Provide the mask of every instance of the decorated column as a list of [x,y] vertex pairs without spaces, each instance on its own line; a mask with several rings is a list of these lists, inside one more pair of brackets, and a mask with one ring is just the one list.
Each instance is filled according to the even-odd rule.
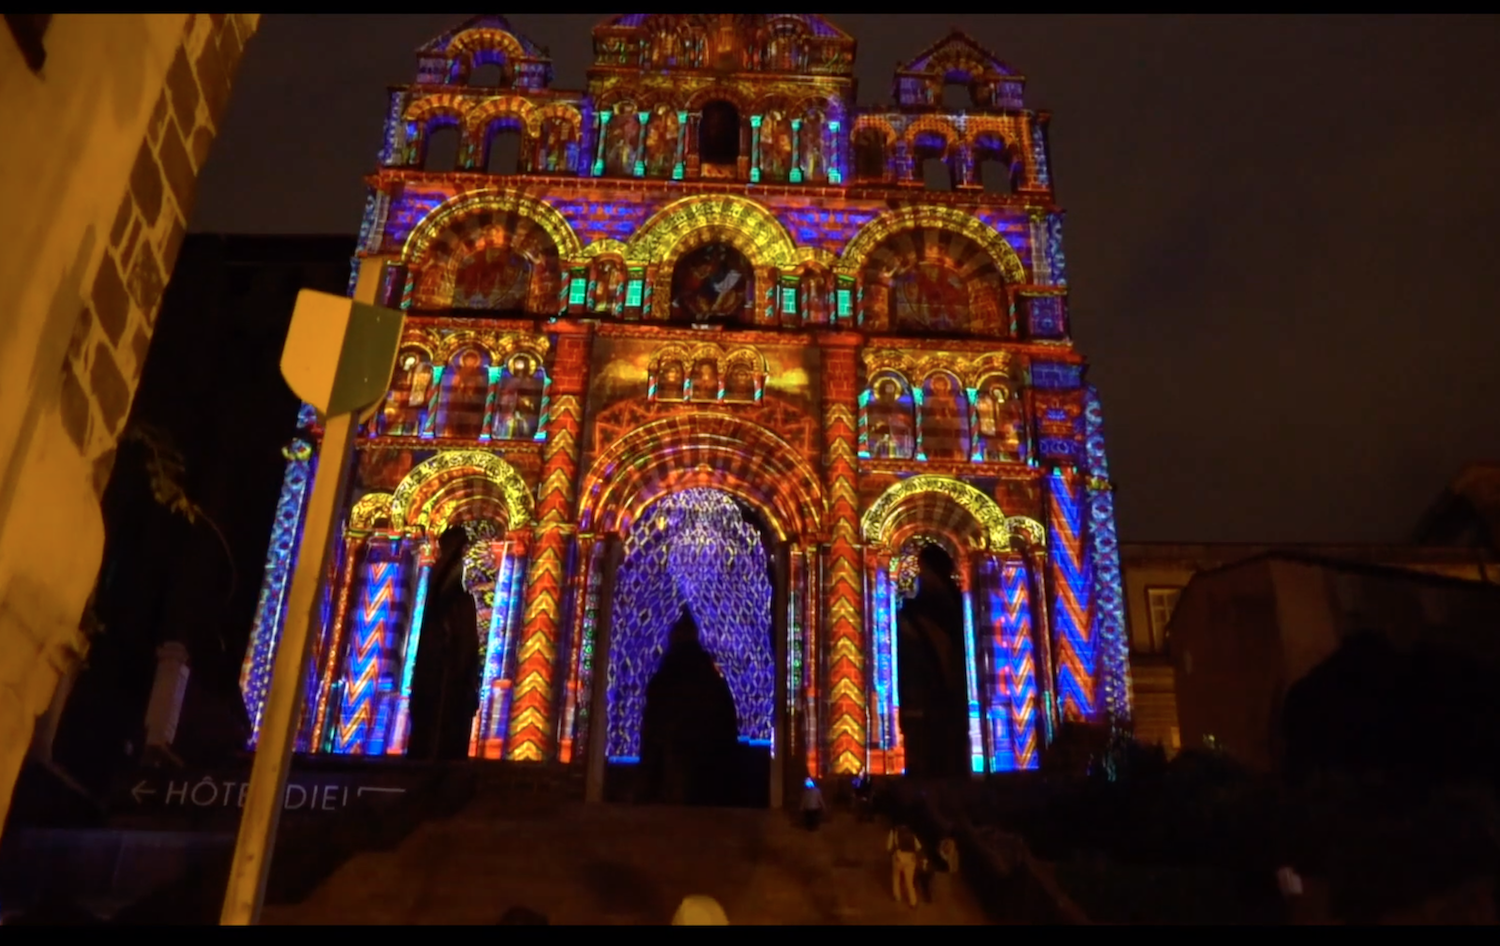
[[1048,543],[1051,551],[1049,577],[1056,684],[1057,715],[1064,722],[1096,722],[1100,711],[1096,697],[1096,661],[1091,602],[1093,591],[1086,544],[1086,499],[1084,485],[1076,471],[1064,467],[1053,472],[1048,484],[1049,502]]
[[[345,537],[345,555],[336,577],[337,596],[333,612],[333,619],[322,654],[321,667],[315,665],[314,672],[320,672],[310,729],[305,732],[307,744],[302,751],[322,752],[325,743],[331,703],[334,713],[338,713],[339,691],[337,684],[343,653],[357,564],[364,544],[364,537],[350,534]],[[430,554],[422,567],[430,567]],[[420,617],[420,588],[418,594],[418,617]]]
[[849,335],[829,335],[822,337],[822,389],[825,424],[826,466],[830,498],[827,585],[827,639],[824,651],[827,660],[829,757],[827,771],[833,775],[858,774],[864,770],[867,746],[864,632],[865,627],[863,555],[860,545],[860,508],[858,492],[857,421],[859,386],[856,350],[861,338]]
[[587,326],[557,324],[557,348],[549,392],[549,412],[546,422],[547,440],[538,490],[535,537],[525,595],[524,622],[519,651],[506,754],[511,761],[544,762],[553,758],[556,727],[556,681],[559,639],[562,628],[567,556],[576,531],[577,493],[585,397],[587,393],[591,336]]

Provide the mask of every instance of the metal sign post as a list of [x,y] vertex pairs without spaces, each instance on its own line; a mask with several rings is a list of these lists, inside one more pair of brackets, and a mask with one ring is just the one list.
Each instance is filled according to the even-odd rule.
[[403,313],[353,302],[347,298],[304,290],[299,296],[282,361],[282,372],[292,390],[326,419],[288,602],[286,622],[278,646],[220,924],[245,927],[259,922],[300,716],[301,686],[310,665],[310,629],[320,622],[318,590],[332,556],[337,517],[344,504],[356,428],[384,399],[394,370],[404,323]]

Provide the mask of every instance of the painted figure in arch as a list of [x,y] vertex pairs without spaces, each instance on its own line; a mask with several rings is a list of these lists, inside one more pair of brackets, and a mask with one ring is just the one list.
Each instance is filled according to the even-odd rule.
[[964,394],[959,384],[948,373],[937,373],[929,380],[923,403],[921,429],[924,456],[930,460],[966,460],[964,418],[966,414]]
[[714,360],[704,359],[699,361],[695,367],[692,385],[692,400],[696,402],[715,401],[719,400],[720,394],[720,377],[718,365]]
[[824,182],[827,178],[824,138],[826,123],[826,118],[821,110],[814,109],[808,112],[801,129],[802,170],[807,183]]
[[766,115],[763,121],[760,134],[760,164],[763,180],[779,182],[788,180],[791,162],[791,131],[790,122],[781,111],[773,111]]
[[754,403],[757,398],[757,382],[756,373],[750,364],[744,361],[736,361],[730,366],[725,383],[724,401],[736,403]]
[[593,309],[596,313],[607,314],[617,313],[623,303],[622,291],[626,280],[624,265],[614,260],[604,260],[598,265],[594,291]]
[[434,374],[433,369],[424,356],[415,352],[407,352],[402,355],[398,365],[396,378],[383,409],[382,431],[384,436],[416,436],[420,432],[422,417],[430,401]]
[[829,286],[826,274],[820,270],[813,269],[803,275],[800,292],[805,323],[813,325],[829,325],[831,311]]
[[888,374],[876,380],[872,398],[867,410],[870,457],[877,459],[911,459],[914,455],[914,430],[911,401],[903,382]]
[[660,367],[657,381],[656,400],[666,402],[678,402],[686,400],[687,394],[686,386],[687,382],[685,370],[682,362],[675,360],[663,361]]
[[479,440],[483,435],[490,390],[488,356],[470,347],[457,356],[448,389],[444,414],[445,436],[461,440]]
[[507,440],[527,440],[535,437],[540,420],[541,404],[545,384],[539,364],[530,354],[522,353],[514,356],[508,366],[500,395],[496,421],[498,439]]
[[991,379],[981,391],[976,408],[979,436],[983,445],[982,459],[988,462],[1017,462],[1026,460],[1025,415],[1024,403],[1002,381]]
[[633,176],[640,138],[640,122],[635,106],[628,104],[617,105],[608,127],[606,139],[606,169],[608,174],[615,176]]
[[657,108],[651,119],[647,130],[646,153],[647,176],[655,178],[670,177],[676,165],[678,152],[679,122],[676,111],[665,105]]

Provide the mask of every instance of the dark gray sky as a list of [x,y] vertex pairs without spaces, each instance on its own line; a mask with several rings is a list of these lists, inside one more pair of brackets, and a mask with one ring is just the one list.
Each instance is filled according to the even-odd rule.
[[[1066,236],[1078,346],[1091,358],[1105,401],[1123,537],[1128,541],[1376,541],[1400,539],[1448,479],[1468,460],[1500,457],[1500,280],[1495,233],[1500,221],[1500,18],[1480,16],[1088,16],[848,14],[832,17],[859,40],[862,101],[887,101],[893,67],[958,25],[1029,76],[1029,104],[1053,111],[1053,176],[1069,218]],[[358,231],[365,193],[361,178],[375,167],[387,87],[414,78],[416,46],[462,20],[462,14],[417,15],[268,15],[246,54],[229,115],[204,177],[194,230],[225,233],[326,234]],[[512,24],[554,53],[560,86],[581,86],[591,49],[588,31],[603,14],[512,14]]]

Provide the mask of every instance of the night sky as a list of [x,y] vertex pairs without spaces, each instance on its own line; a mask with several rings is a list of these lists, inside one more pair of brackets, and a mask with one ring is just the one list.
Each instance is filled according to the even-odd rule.
[[[1064,209],[1076,337],[1104,397],[1125,541],[1396,541],[1466,461],[1500,458],[1500,275],[1494,234],[1500,222],[1500,19],[1482,16],[1084,16],[848,14],[832,17],[860,41],[861,101],[887,102],[894,68],[957,25],[1029,77],[1028,104],[1053,111],[1053,178]],[[463,20],[459,13],[397,16],[268,15],[248,49],[227,121],[205,174],[194,230],[223,233],[324,234],[357,232],[365,198],[362,176],[374,170],[388,86],[412,81],[416,46]],[[603,14],[514,14],[514,27],[553,51],[560,87],[582,87],[591,49],[588,31]]]

